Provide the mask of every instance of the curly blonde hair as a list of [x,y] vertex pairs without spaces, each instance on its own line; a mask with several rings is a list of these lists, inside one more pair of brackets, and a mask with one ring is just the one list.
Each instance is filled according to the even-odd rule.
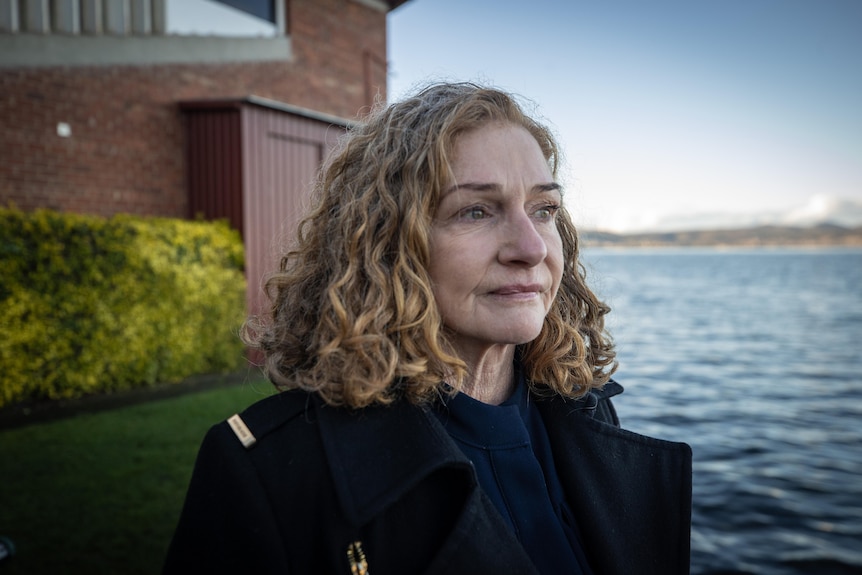
[[[525,114],[513,96],[499,90],[468,83],[446,83],[431,86],[398,103],[375,109],[365,120],[351,128],[320,171],[313,192],[314,208],[299,224],[294,245],[282,256],[278,271],[269,277],[265,287],[271,303],[268,319],[250,318],[243,335],[247,345],[263,351],[266,374],[278,389],[300,388],[320,395],[327,403],[357,408],[402,397],[419,404],[449,389],[460,390],[468,371],[449,342],[436,304],[428,271],[430,230],[441,192],[449,182],[452,147],[459,135],[487,124],[503,122],[524,127],[535,137],[556,178],[559,159],[558,146],[549,130]],[[604,328],[604,317],[610,310],[585,284],[585,270],[578,260],[578,236],[568,213],[561,208],[557,221],[564,252],[564,271],[559,291],[538,338],[517,350],[535,393],[576,397],[606,382],[616,367],[613,343]]]

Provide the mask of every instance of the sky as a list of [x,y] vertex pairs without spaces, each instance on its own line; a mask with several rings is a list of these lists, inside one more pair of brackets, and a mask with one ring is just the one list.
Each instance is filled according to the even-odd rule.
[[410,0],[388,15],[389,101],[398,100],[429,81],[475,81],[512,91],[555,132],[563,150],[565,166],[560,176],[572,216],[580,227],[623,232],[813,221],[814,216],[830,213],[838,223],[862,226],[862,0]]

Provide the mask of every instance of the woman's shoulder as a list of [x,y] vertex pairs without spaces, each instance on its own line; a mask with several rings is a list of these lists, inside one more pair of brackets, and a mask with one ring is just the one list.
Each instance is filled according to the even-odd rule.
[[556,396],[540,403],[549,413],[557,410],[566,416],[576,413],[617,427],[621,424],[611,399],[622,393],[625,389],[616,381],[610,378],[603,386],[592,389],[587,393],[577,398],[563,398]]
[[290,390],[276,393],[257,401],[240,412],[235,414],[213,427],[220,428],[228,427],[239,444],[248,449],[300,418],[308,422],[314,421],[309,415],[315,400],[313,394],[298,390]]
[[316,393],[298,389],[293,389],[279,392],[258,401],[213,427],[220,436],[249,450],[262,444],[268,445],[299,442],[306,435],[313,434],[335,444],[352,443],[361,435],[369,433],[380,434],[392,432],[398,435],[417,432],[428,427],[429,416],[426,407],[415,405],[405,400],[397,400],[391,404],[381,405],[376,404],[359,409],[329,404]]

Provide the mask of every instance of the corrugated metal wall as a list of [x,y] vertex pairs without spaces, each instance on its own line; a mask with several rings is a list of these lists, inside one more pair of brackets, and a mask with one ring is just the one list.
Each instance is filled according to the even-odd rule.
[[264,108],[250,106],[243,108],[243,140],[244,192],[243,197],[247,271],[249,286],[249,308],[252,313],[256,312],[264,301],[262,284],[267,273],[275,268],[282,245],[293,240],[297,223],[309,205],[307,200],[317,171],[329,150],[343,130],[315,120]]
[[207,219],[226,218],[243,234],[246,255],[247,299],[249,313],[258,313],[266,303],[262,286],[267,276],[276,266],[284,244],[293,239],[298,222],[308,205],[307,200],[317,171],[327,154],[344,130],[346,122],[294,111],[288,105],[260,105],[261,99],[248,99],[241,101],[184,103],[182,107],[187,114],[189,142],[188,167],[191,216],[202,215]]

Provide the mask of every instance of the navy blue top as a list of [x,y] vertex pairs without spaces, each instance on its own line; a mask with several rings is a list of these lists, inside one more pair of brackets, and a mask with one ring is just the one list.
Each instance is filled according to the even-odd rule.
[[499,406],[482,403],[462,393],[446,400],[434,413],[463,452],[474,464],[480,484],[542,574],[592,575],[583,552],[572,515],[565,501],[561,484],[555,469],[549,440],[540,414],[528,391],[526,381],[518,368],[516,389],[511,398]]

